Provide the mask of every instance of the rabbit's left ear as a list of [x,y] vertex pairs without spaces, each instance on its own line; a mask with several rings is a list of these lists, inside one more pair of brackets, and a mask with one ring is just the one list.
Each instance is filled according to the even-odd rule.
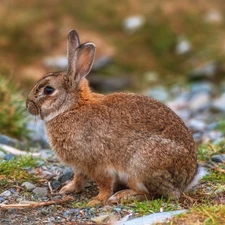
[[75,89],[79,84],[82,78],[86,76],[90,71],[92,67],[94,61],[95,51],[95,45],[92,43],[87,43],[80,45],[78,33],[74,30],[73,30],[69,33],[68,38],[68,47],[67,51],[68,57],[68,66],[67,75],[65,75],[65,79],[67,88],[70,89]]

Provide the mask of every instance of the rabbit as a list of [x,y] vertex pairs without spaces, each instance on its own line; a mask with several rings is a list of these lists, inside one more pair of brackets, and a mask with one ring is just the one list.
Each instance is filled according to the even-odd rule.
[[74,29],[68,33],[67,49],[68,65],[67,71],[49,73],[35,84],[26,101],[26,106],[30,114],[37,116],[44,120],[47,134],[51,148],[62,162],[74,169],[74,179],[60,190],[60,194],[79,193],[83,190],[87,181],[92,180],[96,182],[100,193],[90,201],[88,205],[108,204],[131,198],[142,199],[147,197],[152,198],[162,196],[168,198],[178,199],[184,191],[190,187],[195,182],[200,170],[197,161],[196,150],[192,135],[184,123],[172,110],[162,103],[149,97],[138,94],[128,93],[114,93],[106,95],[95,93],[90,89],[88,81],[85,77],[91,70],[94,60],[96,46],[90,42],[80,44],[78,33]]

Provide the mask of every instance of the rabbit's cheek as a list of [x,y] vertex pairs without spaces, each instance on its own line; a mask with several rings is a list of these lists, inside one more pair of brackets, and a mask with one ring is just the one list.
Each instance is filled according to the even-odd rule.
[[36,104],[32,101],[28,101],[26,107],[27,105],[27,108],[30,114],[31,113],[33,115],[39,115],[39,109]]

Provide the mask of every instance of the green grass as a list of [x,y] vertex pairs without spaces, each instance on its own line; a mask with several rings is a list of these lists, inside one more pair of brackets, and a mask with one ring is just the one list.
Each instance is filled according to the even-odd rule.
[[26,181],[32,182],[38,182],[38,178],[37,178],[26,170],[30,168],[37,167],[38,165],[38,159],[30,156],[23,156],[21,157],[16,157],[12,159],[7,161],[3,160],[0,160],[0,187],[3,186],[1,187],[9,186],[16,183],[20,184]]
[[18,138],[22,138],[27,137],[28,133],[28,131],[25,126],[26,122],[26,116],[25,99],[22,95],[12,83],[10,79],[5,77],[9,77],[11,75],[7,72],[1,72],[0,70],[0,106],[1,104],[0,111],[0,133],[3,134],[13,137]]
[[154,213],[162,211],[167,211],[176,210],[179,208],[179,204],[173,201],[170,201],[170,199],[167,200],[162,198],[160,199],[148,200],[140,202],[134,202],[133,204],[129,205],[134,211],[136,213],[141,214],[139,215],[144,215],[152,213]]
[[191,209],[186,213],[177,216],[173,218],[170,222],[165,223],[161,223],[159,224],[180,225],[224,225],[225,223],[225,205],[219,205],[206,205],[196,206]]

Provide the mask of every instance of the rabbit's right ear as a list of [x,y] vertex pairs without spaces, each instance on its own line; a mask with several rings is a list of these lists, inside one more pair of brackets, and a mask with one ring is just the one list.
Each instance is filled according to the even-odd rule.
[[67,74],[66,74],[64,79],[66,83],[66,88],[69,90],[73,90],[79,86],[79,83],[81,79],[89,73],[93,64],[95,53],[95,45],[92,43],[87,43],[80,45],[79,37],[76,31],[74,30],[73,30],[69,32],[68,39],[68,45],[67,49],[68,61],[68,65]]

